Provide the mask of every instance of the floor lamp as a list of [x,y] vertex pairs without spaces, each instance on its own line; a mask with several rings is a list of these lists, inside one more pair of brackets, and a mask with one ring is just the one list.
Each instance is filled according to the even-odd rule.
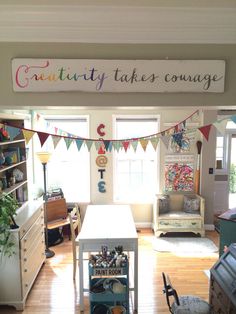
[[48,246],[48,230],[47,225],[48,227],[47,220],[47,194],[46,175],[46,167],[49,160],[51,156],[51,154],[47,152],[38,152],[37,155],[39,159],[43,166],[44,182],[44,213],[45,231],[45,247],[46,245],[45,252],[46,258],[50,258],[54,256],[55,255],[54,251],[50,250]]

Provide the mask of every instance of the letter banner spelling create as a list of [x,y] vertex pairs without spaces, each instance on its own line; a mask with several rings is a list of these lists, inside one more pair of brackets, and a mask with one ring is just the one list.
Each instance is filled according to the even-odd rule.
[[148,92],[161,93],[176,92],[220,93],[224,92],[225,70],[225,60],[107,60],[73,59],[17,59],[12,59],[12,68],[13,90],[16,92],[46,92],[69,91],[100,92]]

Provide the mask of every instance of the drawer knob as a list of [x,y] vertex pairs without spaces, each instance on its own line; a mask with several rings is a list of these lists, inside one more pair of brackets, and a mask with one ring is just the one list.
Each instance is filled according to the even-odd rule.
[[218,298],[221,298],[222,296],[222,292],[219,292],[217,295]]
[[27,260],[27,258],[24,258],[25,263]]
[[28,250],[25,248],[24,251],[25,252]]
[[24,269],[24,272],[27,272],[27,269]]
[[27,239],[25,237],[24,242],[27,242]]

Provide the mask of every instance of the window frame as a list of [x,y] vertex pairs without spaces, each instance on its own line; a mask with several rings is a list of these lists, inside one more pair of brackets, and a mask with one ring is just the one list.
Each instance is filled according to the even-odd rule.
[[[155,119],[157,124],[157,128],[155,132],[152,133],[154,134],[159,133],[160,129],[160,115],[156,114],[115,114],[112,116],[113,134],[113,138],[119,140],[119,138],[116,138],[117,130],[117,123],[116,123],[118,119],[131,120],[136,120]],[[151,199],[149,200],[142,198],[135,200],[132,198],[122,199],[118,200],[116,196],[116,156],[117,152],[113,150],[113,202],[116,203],[122,203],[127,202],[131,203],[146,204],[152,203]],[[159,143],[155,152],[154,150],[155,156],[155,162],[156,178],[156,182],[155,193],[158,193],[160,186],[160,145]],[[127,137],[127,139],[133,138],[131,137]],[[147,136],[149,135],[153,135],[151,134],[147,134]],[[151,145],[150,143],[147,145]]]
[[[62,115],[50,114],[46,114],[42,116],[45,121],[45,123],[49,123],[50,124],[53,120],[55,124],[56,121],[65,121],[69,122],[71,121],[78,122],[82,120],[83,121],[84,120],[87,125],[87,129],[86,134],[87,132],[86,138],[89,138],[90,128],[90,122],[89,115]],[[80,201],[79,199],[75,201],[85,202],[86,203],[91,201],[91,155],[89,151],[88,153],[88,181],[89,179],[88,186],[89,190],[87,195],[88,199]],[[68,130],[62,130],[69,133]],[[44,143],[46,149],[46,142],[45,144]],[[51,132],[49,131],[48,131],[49,133]],[[70,202],[69,199],[68,202]]]

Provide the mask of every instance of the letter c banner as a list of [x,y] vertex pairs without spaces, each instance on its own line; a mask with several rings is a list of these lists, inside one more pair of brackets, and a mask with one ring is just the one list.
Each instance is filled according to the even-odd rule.
[[102,130],[106,127],[105,126],[104,124],[100,124],[97,128],[97,132],[100,136],[104,136],[105,134],[106,133]]

